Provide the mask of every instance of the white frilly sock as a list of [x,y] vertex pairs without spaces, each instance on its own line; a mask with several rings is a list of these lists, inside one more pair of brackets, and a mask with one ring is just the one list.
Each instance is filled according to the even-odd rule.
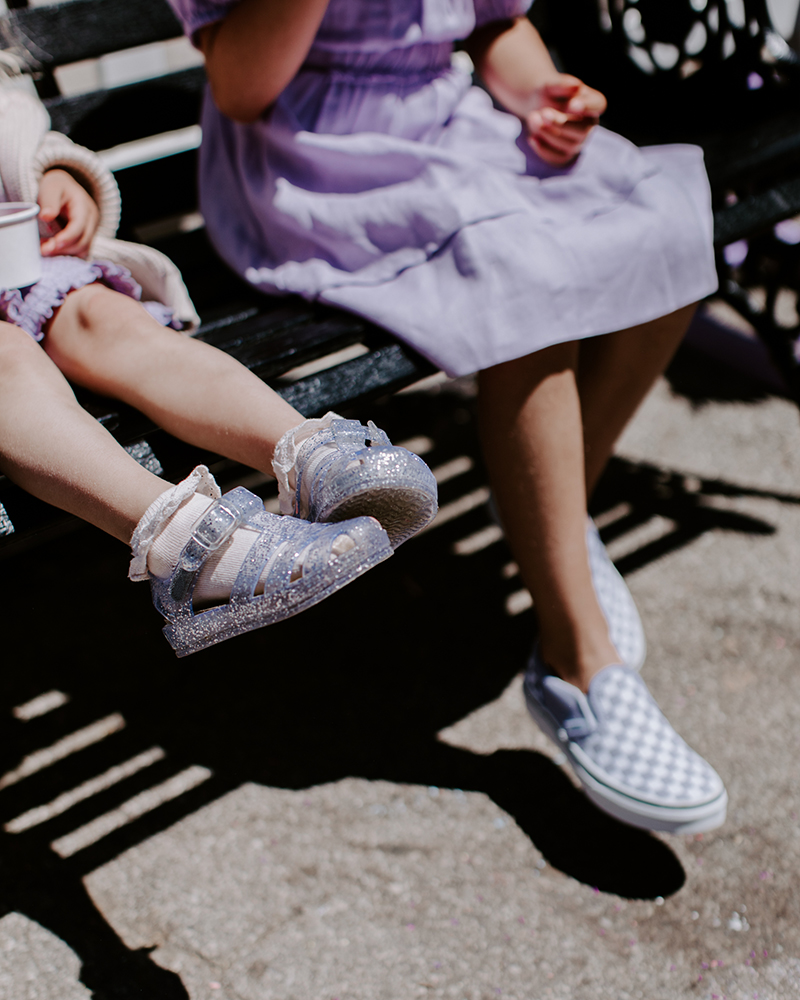
[[[295,513],[296,476],[296,460],[303,444],[313,435],[319,431],[328,428],[333,420],[342,419],[338,414],[330,411],[320,418],[308,419],[285,433],[275,447],[272,467],[278,483],[280,508],[281,514],[290,515]],[[297,512],[302,516],[302,512]]]
[[[146,580],[153,576],[164,579],[171,575],[196,523],[221,492],[206,466],[198,466],[185,480],[161,494],[150,506],[141,519],[131,540],[132,556],[128,577],[133,580]],[[200,603],[224,600],[230,596],[231,589],[245,557],[258,534],[255,530],[241,526],[233,534],[228,542],[209,556],[198,577],[193,593],[193,601]],[[263,590],[263,578],[255,593]]]

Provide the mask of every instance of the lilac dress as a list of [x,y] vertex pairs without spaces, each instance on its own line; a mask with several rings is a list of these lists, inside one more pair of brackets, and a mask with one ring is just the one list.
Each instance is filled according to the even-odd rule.
[[[613,133],[597,127],[572,167],[550,169],[526,146],[518,119],[494,109],[487,94],[472,86],[468,70],[452,63],[453,40],[466,38],[478,24],[523,13],[530,0],[331,0],[317,36],[300,72],[266,114],[253,124],[237,124],[221,114],[206,95],[201,156],[201,206],[211,238],[224,259],[256,287],[268,293],[292,293],[345,308],[385,326],[452,375],[462,375],[566,341],[598,335],[652,320],[710,294],[716,289],[709,190],[699,148],[682,145],[638,149]],[[169,0],[191,37],[203,25],[222,19],[237,0]]]

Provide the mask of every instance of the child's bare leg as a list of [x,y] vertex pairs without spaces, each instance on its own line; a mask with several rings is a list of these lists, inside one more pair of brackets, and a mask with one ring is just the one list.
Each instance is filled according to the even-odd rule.
[[580,341],[577,380],[583,417],[583,425],[587,492],[590,496],[612,452],[614,444],[656,379],[665,369],[685,333],[696,307],[691,305],[652,322],[603,336]]
[[549,348],[519,359],[480,372],[480,422],[486,461],[504,527],[523,580],[533,596],[539,619],[542,658],[561,676],[585,690],[595,672],[620,659],[609,639],[607,624],[596,598],[587,562],[583,430],[575,369],[578,358],[578,345],[573,342]]
[[35,341],[15,326],[0,321],[0,470],[22,488],[43,500],[78,516],[127,543],[137,523],[148,506],[171,485],[141,467],[96,420],[80,407],[64,377]]
[[283,434],[303,421],[303,417],[257,377],[225,353],[159,325],[136,301],[96,283],[71,293],[52,320],[43,345],[60,370],[73,382],[132,404],[169,432],[189,443],[209,449],[271,474],[273,448]]
[[[340,520],[372,513],[383,518],[394,547],[432,520],[436,510],[436,489],[433,475],[415,455],[390,445],[374,463],[359,452],[354,440],[340,447],[328,429],[334,414],[309,422],[241,364],[217,349],[164,328],[133,300],[96,283],[71,293],[52,319],[43,345],[60,370],[74,382],[132,404],[176,437],[278,477],[281,510],[311,520]],[[297,497],[297,469],[306,468],[304,497]],[[302,506],[313,492],[317,508]],[[274,469],[275,448],[281,442]],[[385,474],[391,465],[395,479]]]

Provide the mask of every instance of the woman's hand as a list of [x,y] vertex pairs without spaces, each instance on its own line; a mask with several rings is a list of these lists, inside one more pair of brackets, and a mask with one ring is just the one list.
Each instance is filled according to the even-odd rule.
[[508,21],[493,22],[481,27],[466,41],[465,46],[490,92],[507,110],[520,118],[531,146],[544,161],[555,166],[566,166],[578,155],[589,133],[606,107],[606,99],[601,93],[589,87],[576,77],[558,72],[543,41],[534,27],[524,16]]
[[529,143],[542,160],[554,166],[566,166],[577,157],[586,139],[606,107],[606,99],[601,93],[589,87],[577,78],[566,74],[559,74],[555,81],[539,87],[534,96],[534,107],[522,118]]
[[41,252],[43,256],[68,255],[85,257],[97,230],[100,218],[98,206],[86,190],[67,171],[60,169],[53,169],[46,172],[40,181],[39,190],[40,219],[45,222],[59,221],[64,226],[59,232],[41,243]]

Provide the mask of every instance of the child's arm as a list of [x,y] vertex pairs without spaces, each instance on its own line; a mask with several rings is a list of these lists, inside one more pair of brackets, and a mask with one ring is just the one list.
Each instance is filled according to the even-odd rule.
[[[7,199],[15,201],[39,202],[43,209],[41,217],[44,222],[61,216],[71,221],[85,218],[84,230],[90,224],[98,234],[113,237],[119,224],[120,208],[119,192],[113,176],[94,152],[73,143],[67,136],[49,130],[49,118],[42,103],[27,91],[10,86],[0,85],[0,183]],[[45,253],[76,253],[60,241],[55,245],[46,246]],[[99,214],[97,224],[91,223],[92,205],[96,206]],[[53,215],[47,211],[55,201],[58,211]],[[40,189],[43,184],[45,201],[40,200]]]
[[558,72],[539,34],[526,18],[521,17],[510,21],[491,23],[476,30],[467,42],[467,49],[489,90],[502,105],[521,119],[528,134],[528,141],[541,158],[552,165],[564,166],[577,156],[589,133],[606,107],[605,97],[573,76]]
[[272,104],[298,71],[311,45],[327,8],[329,0],[241,0],[223,20],[203,27],[196,33],[195,40],[206,59],[206,70],[215,102],[222,112],[236,121],[247,123],[254,121]]

